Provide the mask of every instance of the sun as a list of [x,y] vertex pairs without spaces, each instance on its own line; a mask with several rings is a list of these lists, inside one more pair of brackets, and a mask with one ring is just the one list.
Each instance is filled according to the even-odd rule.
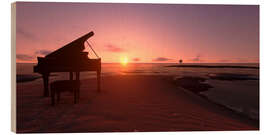
[[120,63],[124,66],[126,66],[128,63],[128,58],[125,56],[120,58]]

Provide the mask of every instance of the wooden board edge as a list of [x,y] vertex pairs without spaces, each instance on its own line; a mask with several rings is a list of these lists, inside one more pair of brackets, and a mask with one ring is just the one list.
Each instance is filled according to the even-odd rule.
[[12,3],[11,4],[11,131],[16,133],[17,126],[16,125],[16,2]]

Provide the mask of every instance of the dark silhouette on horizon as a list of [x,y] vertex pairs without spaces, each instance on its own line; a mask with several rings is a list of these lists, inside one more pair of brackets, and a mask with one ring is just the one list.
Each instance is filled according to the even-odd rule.
[[180,58],[179,63],[182,64],[183,62],[182,58],[181,60]]

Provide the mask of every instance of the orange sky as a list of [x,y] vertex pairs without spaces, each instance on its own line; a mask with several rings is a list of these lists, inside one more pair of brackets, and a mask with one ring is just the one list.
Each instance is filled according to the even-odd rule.
[[[251,6],[197,5],[172,5],[165,4],[161,5],[155,4],[124,4],[62,3],[45,3],[19,2],[17,5],[17,32],[16,37],[17,41],[17,62],[36,62],[36,57],[45,55],[57,49],[79,37],[93,30],[95,35],[88,40],[92,42],[93,47],[102,59],[103,62],[119,62],[123,57],[127,57],[129,62],[178,62],[179,58],[186,62],[191,62],[195,63],[202,62],[259,62],[259,6]],[[90,57],[95,58],[92,53]],[[89,51],[86,45],[86,51]]]

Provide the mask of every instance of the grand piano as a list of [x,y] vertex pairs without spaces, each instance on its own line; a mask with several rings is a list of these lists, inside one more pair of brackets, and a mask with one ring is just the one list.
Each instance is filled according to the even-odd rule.
[[70,76],[70,80],[73,80],[73,76],[75,73],[76,77],[76,80],[79,80],[80,72],[89,71],[95,71],[97,74],[97,84],[98,92],[100,89],[100,85],[101,63],[101,58],[93,59],[89,59],[88,56],[88,52],[82,52],[85,48],[84,44],[86,41],[93,51],[94,51],[90,45],[87,41],[87,40],[95,34],[92,31],[73,41],[59,49],[49,54],[44,57],[37,57],[38,63],[39,64],[35,65],[33,69],[35,73],[39,73],[42,75],[44,86],[44,96],[47,97],[49,96],[49,91],[48,87],[49,83],[49,79],[50,73],[55,72],[68,72]]

